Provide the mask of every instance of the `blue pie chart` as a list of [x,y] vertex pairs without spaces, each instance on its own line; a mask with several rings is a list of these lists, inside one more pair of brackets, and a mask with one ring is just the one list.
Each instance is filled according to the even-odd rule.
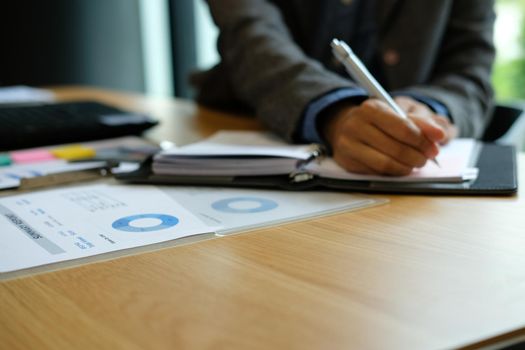
[[[113,222],[112,227],[117,230],[121,231],[130,232],[149,232],[162,230],[170,228],[176,226],[179,222],[178,218],[170,215],[162,214],[150,213],[152,214],[141,214],[133,215],[121,218]],[[155,219],[159,222],[154,225],[150,226],[132,226],[133,222],[138,220],[142,220],[144,219]]]
[[212,208],[220,212],[240,214],[257,213],[269,211],[274,209],[278,207],[278,205],[275,201],[263,198],[255,197],[244,196],[222,199],[211,204]]

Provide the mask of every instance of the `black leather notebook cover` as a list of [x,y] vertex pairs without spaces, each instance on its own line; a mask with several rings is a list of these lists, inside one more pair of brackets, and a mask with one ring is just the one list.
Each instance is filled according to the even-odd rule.
[[518,188],[516,151],[514,147],[487,143],[483,143],[477,162],[479,174],[476,180],[459,183],[411,183],[339,180],[315,177],[301,182],[294,182],[289,176],[246,176],[240,177],[176,176],[156,175],[151,172],[151,160],[144,163],[139,170],[131,173],[116,174],[117,179],[132,183],[153,183],[157,184],[221,186],[272,188],[279,188],[289,190],[333,189],[358,192],[424,194],[451,194],[474,195],[510,195],[516,193]]

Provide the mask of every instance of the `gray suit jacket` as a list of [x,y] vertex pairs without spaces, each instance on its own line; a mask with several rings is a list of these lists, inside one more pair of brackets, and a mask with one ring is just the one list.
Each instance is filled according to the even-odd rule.
[[[292,139],[307,105],[318,97],[339,88],[356,86],[344,73],[338,74],[329,52],[329,43],[332,37],[346,38],[351,27],[345,17],[346,1],[324,0],[303,1],[299,0],[208,0],[212,15],[220,30],[218,45],[221,61],[217,66],[193,79],[199,90],[197,100],[206,105],[222,108],[246,106],[256,113],[266,125],[288,139]],[[493,0],[377,0],[377,22],[379,26],[377,42],[375,46],[376,54],[383,59],[380,63],[388,90],[401,90],[433,98],[447,107],[462,136],[481,136],[492,110],[491,68],[495,56],[492,38],[494,17]]]

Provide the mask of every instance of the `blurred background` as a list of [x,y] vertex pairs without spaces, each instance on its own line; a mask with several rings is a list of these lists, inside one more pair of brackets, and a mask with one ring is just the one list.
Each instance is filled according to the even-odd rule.
[[[188,74],[193,70],[206,68],[217,62],[218,56],[215,47],[217,31],[212,22],[204,0],[50,0],[44,1],[19,0],[2,3],[0,15],[0,36],[3,48],[0,57],[0,86],[20,84],[39,86],[71,84],[80,84],[145,93],[151,95],[190,97],[194,94],[187,81]],[[502,102],[525,99],[525,0],[497,0],[497,19],[495,37],[498,53],[494,74],[494,82],[498,100]]]
[[496,0],[496,8],[497,18],[494,38],[497,48],[497,58],[493,76],[493,80],[498,101],[506,101],[518,99],[525,99],[525,0]]

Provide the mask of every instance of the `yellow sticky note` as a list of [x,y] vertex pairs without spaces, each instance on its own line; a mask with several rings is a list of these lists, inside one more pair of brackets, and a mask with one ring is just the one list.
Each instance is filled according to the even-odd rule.
[[57,148],[50,151],[55,157],[67,160],[79,160],[92,158],[96,155],[96,151],[94,149],[90,148],[80,145],[73,145]]

